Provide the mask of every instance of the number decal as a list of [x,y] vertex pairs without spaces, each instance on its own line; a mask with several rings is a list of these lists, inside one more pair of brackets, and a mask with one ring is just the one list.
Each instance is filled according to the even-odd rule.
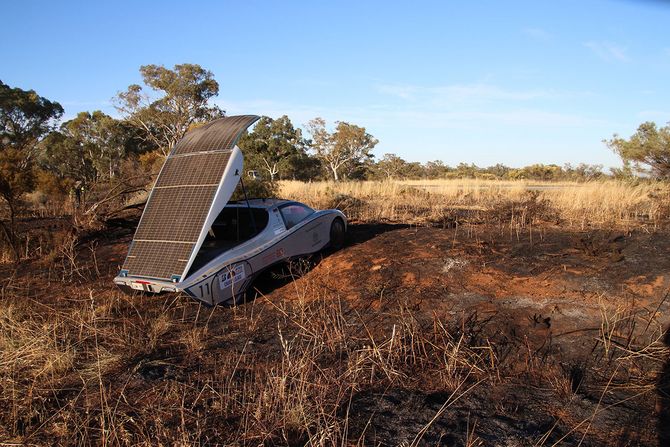
[[[211,295],[209,283],[199,284],[200,296],[202,298],[208,297]],[[204,290],[203,287],[203,286],[205,286]]]

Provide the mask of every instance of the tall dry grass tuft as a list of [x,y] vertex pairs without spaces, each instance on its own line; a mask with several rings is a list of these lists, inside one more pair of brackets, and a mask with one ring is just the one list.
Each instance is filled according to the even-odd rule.
[[445,180],[366,182],[311,182],[281,181],[281,194],[309,204],[317,208],[339,207],[353,219],[368,221],[399,221],[421,224],[483,219],[491,212],[506,206],[517,207],[517,214],[523,212],[525,202],[534,197],[537,202],[546,202],[551,215],[528,216],[540,220],[554,217],[562,223],[580,228],[617,226],[632,227],[640,225],[659,226],[670,214],[670,189],[667,185],[658,183],[634,183],[609,180],[584,183],[564,183],[459,179]]
[[53,318],[34,318],[29,307],[14,303],[0,307],[0,387],[3,391],[0,395],[0,404],[4,410],[2,414],[3,423],[17,433],[23,431],[32,419],[41,417],[45,409],[44,392],[48,385],[61,379],[63,375],[75,366],[75,342],[68,333],[66,322],[57,316]]

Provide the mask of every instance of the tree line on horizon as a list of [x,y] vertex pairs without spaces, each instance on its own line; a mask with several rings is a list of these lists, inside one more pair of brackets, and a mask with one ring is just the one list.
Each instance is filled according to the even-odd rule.
[[[225,116],[225,111],[210,101],[219,94],[219,85],[212,73],[196,64],[178,64],[171,69],[158,65],[146,65],[139,68],[144,85],[133,84],[115,96],[113,102],[121,117],[115,118],[100,111],[81,111],[75,118],[60,123],[64,110],[60,104],[43,97],[33,91],[9,86],[0,81],[0,198],[8,210],[9,222],[0,219],[0,228],[5,238],[11,241],[16,211],[23,195],[35,191],[41,192],[46,200],[66,198],[77,185],[86,185],[90,189],[114,190],[120,184],[148,184],[176,143],[191,129],[211,120]],[[654,122],[643,123],[629,140],[616,135],[604,142],[622,158],[623,166],[605,175],[601,165],[571,165],[537,164],[515,169],[501,164],[484,168],[464,163],[451,167],[438,160],[422,163],[407,161],[395,154],[386,154],[376,161],[372,152],[378,141],[364,127],[342,121],[335,122],[333,127],[319,116],[305,124],[306,135],[285,116],[274,119],[264,115],[251,131],[242,136],[238,144],[245,154],[245,172],[272,185],[278,180],[364,180],[464,178],[586,181],[604,177],[629,178],[640,175],[660,179],[670,179],[670,125],[658,128]]]

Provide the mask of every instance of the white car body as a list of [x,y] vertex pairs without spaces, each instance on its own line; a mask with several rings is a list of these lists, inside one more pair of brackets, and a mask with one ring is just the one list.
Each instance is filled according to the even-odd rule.
[[123,265],[114,282],[123,289],[154,293],[183,291],[198,300],[211,305],[227,302],[236,302],[259,273],[272,265],[292,258],[315,253],[330,245],[339,248],[343,242],[347,224],[345,215],[337,210],[315,211],[301,203],[275,199],[256,199],[228,203],[242,178],[244,156],[236,143],[242,133],[260,117],[253,115],[240,115],[220,118],[191,130],[174,147],[165,162],[151,192]]
[[[295,258],[319,252],[331,244],[331,229],[335,220],[339,219],[346,231],[347,220],[344,214],[338,210],[327,210],[315,211],[303,204],[293,201],[274,199],[251,199],[253,200],[230,203],[223,209],[221,214],[234,210],[242,215],[251,212],[266,212],[268,216],[267,223],[256,235],[230,248],[217,251],[216,242],[212,246],[208,246],[206,237],[184,281],[174,282],[149,278],[118,275],[113,281],[122,288],[154,293],[183,291],[192,297],[209,305],[237,302],[255,278],[264,270],[276,264]],[[311,212],[303,219],[293,225],[287,221],[282,211],[290,207],[302,207]],[[217,225],[215,219],[210,227],[214,233]]]

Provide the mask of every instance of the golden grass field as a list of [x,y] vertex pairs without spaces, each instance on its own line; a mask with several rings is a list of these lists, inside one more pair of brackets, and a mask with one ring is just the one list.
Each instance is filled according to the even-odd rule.
[[460,209],[478,211],[492,210],[505,202],[523,202],[536,195],[536,200],[544,201],[557,213],[557,217],[572,226],[606,227],[613,224],[632,227],[642,224],[657,225],[667,216],[670,190],[666,183],[636,183],[608,180],[583,183],[566,183],[531,181],[499,181],[468,179],[450,179],[446,180],[419,180],[376,182],[313,182],[281,181],[280,186],[281,196],[291,198],[321,209],[337,205],[348,197],[365,201],[364,206],[351,206],[352,217],[366,221],[374,220],[407,221],[419,223],[441,218],[448,209]]

